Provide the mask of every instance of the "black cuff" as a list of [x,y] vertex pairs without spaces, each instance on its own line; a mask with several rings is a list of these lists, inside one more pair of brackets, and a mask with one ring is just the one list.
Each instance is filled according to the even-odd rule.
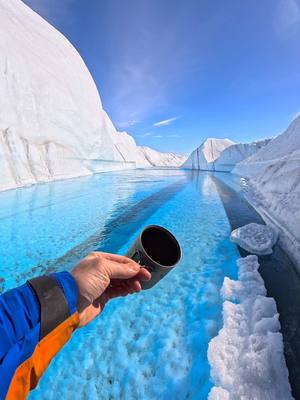
[[40,276],[42,277],[33,278],[27,282],[31,287],[35,293],[37,297],[38,301],[40,305],[40,340],[48,334],[59,325],[67,319],[70,315],[69,307],[67,301],[63,292],[56,280],[48,276]]

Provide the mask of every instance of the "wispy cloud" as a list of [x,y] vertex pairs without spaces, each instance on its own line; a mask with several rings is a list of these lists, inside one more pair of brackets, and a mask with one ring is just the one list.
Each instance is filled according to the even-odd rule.
[[297,0],[280,0],[275,10],[273,21],[274,28],[277,33],[280,37],[285,37],[299,29],[300,17],[300,6]]
[[[207,52],[206,35],[202,35],[203,32],[207,33],[209,22],[204,20],[199,24],[197,13],[192,11],[198,10],[197,1],[193,1],[191,6],[187,8],[185,4],[179,2],[176,6],[176,13],[173,9],[170,17],[169,8],[162,2],[142,2],[136,1],[120,2],[120,7],[115,7],[115,2],[107,1],[101,11],[101,18],[109,21],[106,37],[106,49],[111,49],[106,56],[106,69],[108,73],[100,84],[102,89],[102,97],[108,112],[114,121],[125,121],[135,119],[142,121],[149,118],[155,114],[161,114],[167,110],[174,101],[174,97],[179,95],[175,89],[182,88],[185,82],[196,69],[199,75],[199,64],[205,63],[205,56]],[[124,24],[124,12],[126,16],[126,27],[120,35],[120,25]],[[199,60],[195,55],[195,49],[204,56]],[[191,36],[194,40],[186,40]],[[108,108],[105,103],[109,99]]]
[[148,137],[152,135],[152,133],[150,132],[147,132],[143,133],[136,136],[143,137]]
[[164,136],[160,135],[154,135],[151,137],[156,138],[161,138]]
[[176,120],[180,118],[180,116],[176,116],[165,120],[159,121],[153,124],[154,127],[157,127],[169,125]]

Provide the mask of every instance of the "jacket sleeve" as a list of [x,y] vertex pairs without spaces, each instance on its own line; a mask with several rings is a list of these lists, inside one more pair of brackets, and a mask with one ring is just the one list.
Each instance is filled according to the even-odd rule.
[[52,359],[68,340],[78,325],[79,320],[76,307],[78,295],[76,282],[69,272],[61,272],[47,276],[43,276],[30,280],[23,285],[7,292],[0,296],[0,400],[16,399],[21,400],[26,398],[30,390],[36,386],[40,378]]

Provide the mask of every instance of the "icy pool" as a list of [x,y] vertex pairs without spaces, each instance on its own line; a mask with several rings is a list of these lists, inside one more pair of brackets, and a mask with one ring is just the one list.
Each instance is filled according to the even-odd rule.
[[236,261],[239,257],[236,247],[229,239],[230,227],[218,193],[209,174],[167,170],[136,171],[108,173],[86,178],[59,182],[0,193],[0,288],[5,290],[20,284],[32,276],[55,270],[70,269],[76,261],[92,250],[99,249],[124,254],[139,231],[148,224],[160,224],[171,230],[180,241],[183,251],[183,258],[179,266],[153,289],[109,303],[101,317],[86,328],[76,331],[71,340],[52,363],[35,391],[30,395],[30,399],[170,399],[206,399],[212,385],[207,357],[208,344],[222,326],[222,300],[219,293],[224,277],[236,278],[237,272]]

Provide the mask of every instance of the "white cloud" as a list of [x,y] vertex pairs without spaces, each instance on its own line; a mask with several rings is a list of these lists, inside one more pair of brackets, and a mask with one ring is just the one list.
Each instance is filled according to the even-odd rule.
[[174,116],[176,117],[172,117],[168,119],[157,122],[152,125],[156,127],[170,125],[171,123],[180,118],[180,116]]
[[164,136],[160,135],[154,135],[153,138],[162,138]]

